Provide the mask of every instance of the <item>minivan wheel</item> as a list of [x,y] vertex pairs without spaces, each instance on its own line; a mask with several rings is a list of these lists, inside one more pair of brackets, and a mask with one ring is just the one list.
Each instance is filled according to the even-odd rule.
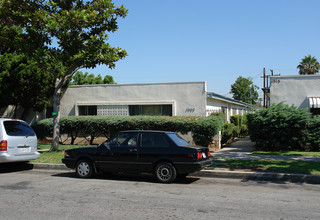
[[88,178],[92,176],[94,172],[93,168],[93,164],[88,160],[86,159],[82,159],[84,160],[79,160],[76,166],[76,173],[78,177],[84,178]]
[[166,162],[162,163],[159,163],[156,167],[154,173],[155,176],[158,181],[164,183],[169,183],[173,182],[176,178],[177,174],[175,167],[170,163]]

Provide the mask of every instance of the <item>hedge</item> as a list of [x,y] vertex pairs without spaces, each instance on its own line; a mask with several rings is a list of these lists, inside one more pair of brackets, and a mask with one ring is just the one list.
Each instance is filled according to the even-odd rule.
[[307,129],[303,134],[304,139],[303,140],[304,146],[306,150],[315,151],[320,151],[320,116],[316,116],[310,120],[309,121],[307,125]]
[[[108,138],[123,130],[158,130],[180,132],[184,134],[191,132],[193,139],[197,145],[208,146],[216,134],[221,130],[222,124],[221,118],[216,116],[204,117],[192,117],[178,116],[174,117],[160,116],[70,116],[66,117],[61,117],[60,126],[60,133],[61,135],[65,134],[72,138],[72,144],[76,137],[85,136],[90,136],[91,145],[95,137],[102,136],[102,135]],[[53,118],[45,119],[37,122],[32,126],[36,133],[39,139],[43,139],[46,137],[51,137],[53,130]]]
[[317,117],[313,118],[311,116],[305,109],[296,109],[296,107],[286,105],[282,103],[276,105],[274,104],[269,107],[247,115],[249,129],[251,140],[256,142],[256,147],[266,150],[278,151],[291,150],[306,150],[310,149],[310,144],[315,149],[319,148],[319,142],[316,137],[320,132],[319,127],[320,121]]

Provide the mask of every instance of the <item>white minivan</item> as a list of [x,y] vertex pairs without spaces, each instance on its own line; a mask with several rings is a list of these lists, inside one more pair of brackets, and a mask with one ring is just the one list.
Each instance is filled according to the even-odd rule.
[[16,119],[0,118],[0,163],[17,162],[25,162],[39,158],[41,154],[37,150],[38,144],[37,137],[35,133],[29,125],[25,122],[21,120]]

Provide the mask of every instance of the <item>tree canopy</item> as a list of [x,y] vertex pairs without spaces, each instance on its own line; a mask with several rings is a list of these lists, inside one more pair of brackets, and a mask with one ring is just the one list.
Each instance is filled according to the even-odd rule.
[[117,61],[124,58],[127,54],[126,51],[120,48],[113,47],[107,42],[109,33],[115,32],[118,28],[117,19],[126,17],[128,11],[122,6],[115,6],[111,0],[90,0],[86,1],[80,0],[32,0],[28,1],[22,0],[0,0],[0,48],[8,48],[13,49],[18,53],[25,53],[34,58],[38,65],[49,73],[54,77],[55,81],[53,96],[53,112],[57,112],[53,120],[54,125],[53,138],[51,150],[58,150],[60,129],[60,108],[61,90],[63,85],[71,80],[72,75],[82,68],[93,68],[100,64],[104,64],[110,68],[114,68]]
[[84,73],[80,71],[78,71],[73,75],[72,80],[70,83],[70,85],[83,85],[102,84],[115,84],[115,83],[112,76],[108,75],[105,76],[103,80],[100,74],[99,73],[98,76],[93,75],[95,74],[90,74],[87,72]]
[[236,100],[242,101],[251,104],[256,104],[258,100],[259,94],[258,96],[258,91],[259,87],[253,84],[252,80],[250,77],[246,78],[239,76],[235,82],[235,83],[231,85],[231,93],[233,94],[233,98]]
[[299,70],[299,74],[302,75],[310,75],[318,73],[320,69],[320,65],[316,58],[310,55],[304,57],[297,67]]
[[17,107],[22,107],[24,110],[21,116],[24,120],[29,108],[39,112],[43,111],[50,102],[54,89],[54,79],[52,75],[48,74],[43,70],[38,67],[37,63],[23,54],[9,53],[5,53],[0,56],[0,107],[6,107],[9,105],[15,106],[14,117],[17,117],[16,113]]

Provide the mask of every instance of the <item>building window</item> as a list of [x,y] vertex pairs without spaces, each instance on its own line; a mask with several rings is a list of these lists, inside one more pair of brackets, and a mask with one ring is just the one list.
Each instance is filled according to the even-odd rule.
[[128,116],[129,114],[129,106],[127,105],[100,105],[102,106],[97,106],[97,115],[114,116]]
[[139,115],[146,115],[165,116],[172,116],[172,105],[130,105],[129,108],[129,114],[130,116]]
[[82,116],[89,115],[97,115],[97,106],[79,106],[79,113],[80,117],[82,114]]

